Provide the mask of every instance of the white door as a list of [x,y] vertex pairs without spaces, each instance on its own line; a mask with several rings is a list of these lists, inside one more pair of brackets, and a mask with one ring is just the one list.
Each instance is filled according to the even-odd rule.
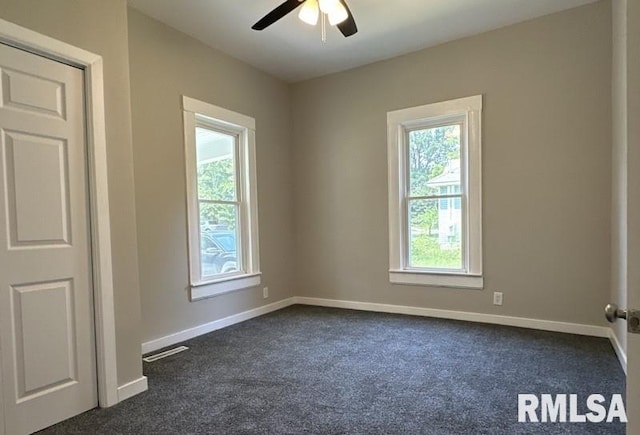
[[0,357],[5,427],[7,435],[30,433],[97,406],[97,391],[91,271],[84,105],[84,78],[82,70],[4,45],[0,44]]
[[[640,2],[633,0],[627,0],[627,114],[628,132],[627,169],[628,173],[627,200],[627,250],[627,297],[628,308],[640,310]],[[640,334],[629,333],[627,337],[627,412],[629,419],[627,434],[640,434]]]

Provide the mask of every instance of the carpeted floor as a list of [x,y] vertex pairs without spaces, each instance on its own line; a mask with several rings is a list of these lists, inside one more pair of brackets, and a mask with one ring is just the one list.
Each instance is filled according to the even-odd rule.
[[625,426],[619,423],[517,423],[517,393],[578,394],[582,405],[590,393],[601,393],[609,400],[612,393],[625,393],[624,375],[608,340],[604,339],[481,324],[416,317],[304,306],[297,305],[185,342],[190,350],[143,366],[149,381],[149,391],[108,409],[96,409],[43,431],[48,434],[480,434],[624,434]]

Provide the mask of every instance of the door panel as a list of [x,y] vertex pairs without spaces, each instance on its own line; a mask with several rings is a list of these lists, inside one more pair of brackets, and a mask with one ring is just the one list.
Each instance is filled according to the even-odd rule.
[[[69,189],[67,173],[67,143],[63,140],[32,135],[4,130],[4,135],[6,171],[5,178],[8,200],[7,209],[9,221],[10,248],[28,245],[35,246],[56,243],[69,244],[68,236],[69,216],[67,193]],[[33,168],[39,168],[35,173]]]
[[[640,49],[640,2],[633,0],[627,0],[627,117],[627,171],[628,175],[627,198],[627,287],[628,309],[640,309],[640,243]],[[629,423],[626,430],[628,434],[640,434],[640,334],[629,333],[627,339],[627,413],[629,417]]]
[[[13,327],[16,341],[17,395],[18,401],[23,401],[33,395],[51,388],[77,382],[76,360],[73,306],[73,292],[71,279],[43,284],[17,286],[13,287],[11,301],[13,312]],[[56,313],[55,317],[47,314],[52,312]],[[46,355],[46,364],[41,363]]]
[[3,98],[1,99],[3,106],[13,108],[59,117],[64,119],[64,104],[65,100],[64,89],[64,83],[33,75],[5,67],[2,72],[2,91]]
[[82,70],[0,44],[0,267],[0,345],[5,423],[7,434],[30,433],[97,406],[97,391],[88,214],[84,113],[84,79]]

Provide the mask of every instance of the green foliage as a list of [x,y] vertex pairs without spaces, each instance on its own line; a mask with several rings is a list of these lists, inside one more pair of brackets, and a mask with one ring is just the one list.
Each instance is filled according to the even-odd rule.
[[443,173],[445,167],[450,159],[459,159],[460,141],[460,127],[455,125],[411,131],[409,135],[409,154],[410,186],[411,196],[424,196],[436,193],[427,185],[430,180]]
[[417,267],[437,267],[459,269],[461,266],[461,251],[459,247],[456,249],[444,249],[440,246],[437,237],[422,234],[416,235],[412,238],[410,257],[412,266]]
[[412,200],[410,206],[410,226],[413,228],[419,228],[430,234],[438,227],[438,215],[437,200],[430,199],[428,200]]
[[[232,158],[227,158],[198,165],[198,196],[200,200],[211,200],[234,201],[236,198],[236,192],[234,168],[234,163]],[[211,225],[223,225],[230,230],[234,230],[236,225],[236,209],[235,205],[221,204],[200,203],[200,218],[201,224],[205,223]]]

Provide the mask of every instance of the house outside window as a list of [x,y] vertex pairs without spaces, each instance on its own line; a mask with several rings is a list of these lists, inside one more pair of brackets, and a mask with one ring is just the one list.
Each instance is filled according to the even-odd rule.
[[260,276],[258,254],[258,234],[255,162],[255,122],[253,118],[183,96],[188,210],[190,287],[192,301],[232,291],[260,285]]
[[390,279],[392,283],[473,288],[482,288],[481,163],[481,124],[482,96],[471,97],[389,112],[388,119]]
[[[441,250],[456,250],[456,253],[460,251],[460,239],[462,226],[461,203],[462,201],[460,183],[461,178],[459,157],[447,160],[443,168],[442,173],[434,176],[427,181],[427,186],[438,190],[440,195],[446,197],[439,200],[439,204],[437,217],[438,241]],[[456,144],[459,149],[459,134],[456,138]]]

